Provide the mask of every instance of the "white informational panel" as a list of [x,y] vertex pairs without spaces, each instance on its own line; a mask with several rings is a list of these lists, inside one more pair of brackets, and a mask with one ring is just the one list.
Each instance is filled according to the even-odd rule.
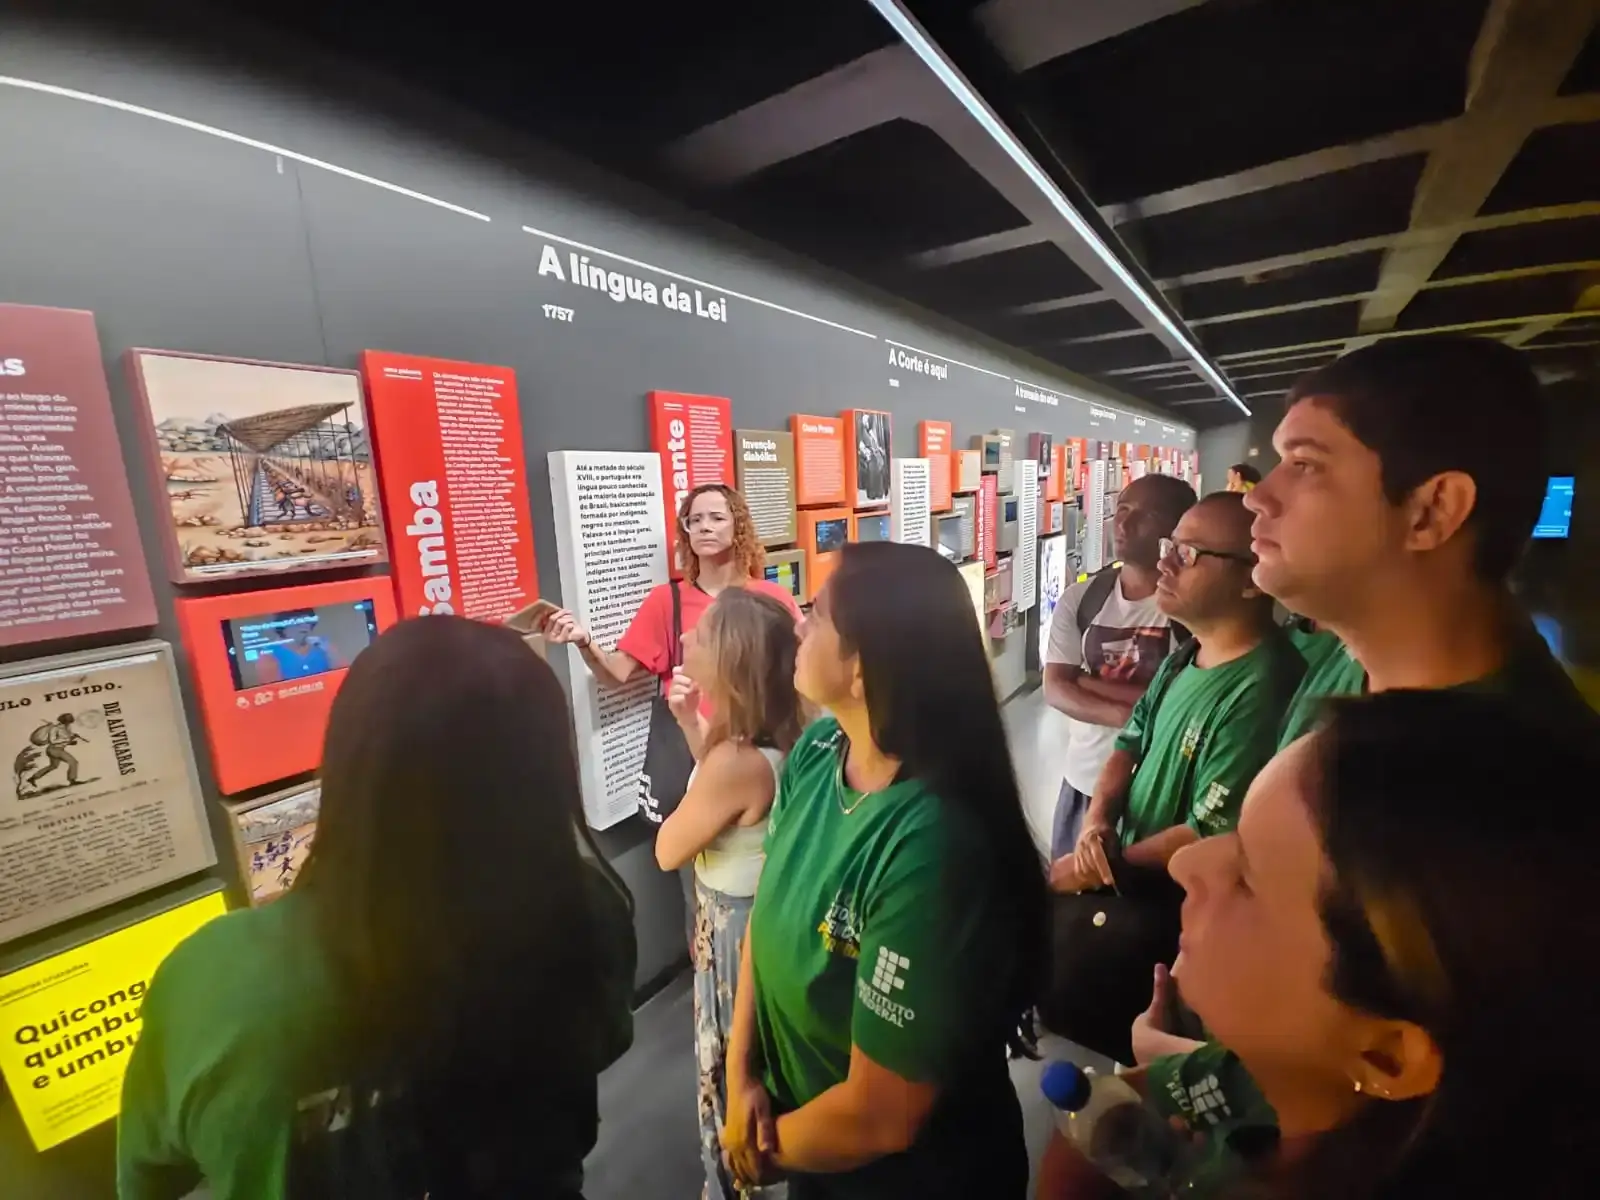
[[1015,437],[1014,431],[1007,429],[996,429],[995,434],[999,439],[999,449],[997,479],[998,489],[1001,494],[1008,494],[1014,491]]
[[893,541],[932,546],[931,509],[931,477],[930,460],[926,458],[895,458],[892,463],[892,490],[891,537]]
[[[599,644],[614,647],[651,589],[668,581],[667,548],[661,515],[665,502],[658,454],[560,451],[548,455],[563,606],[571,610]],[[622,688],[601,689],[578,653],[569,649],[569,667],[585,812],[591,827],[610,828],[639,810],[638,782],[645,755],[656,678],[647,675]]]
[[1064,533],[1039,539],[1038,545],[1039,633],[1038,660],[1041,665],[1047,661],[1047,649],[1055,610],[1070,580],[1068,537]]
[[169,645],[149,641],[124,647],[21,662],[0,668],[0,747],[12,769],[0,800],[0,944],[210,867],[215,857]]
[[[1035,603],[1037,588],[1035,544],[1038,536],[1039,480],[1036,471],[1029,469],[1017,472],[1018,498],[1018,517],[1017,546],[1014,554],[1013,603],[1017,612],[1022,613],[1032,609]],[[1033,460],[1024,460],[1025,465]]]
[[1106,563],[1104,552],[1104,528],[1106,520],[1106,479],[1108,463],[1103,459],[1097,459],[1090,463],[1088,494],[1086,500],[1086,519],[1087,529],[1084,544],[1084,569],[1091,574],[1100,570]]

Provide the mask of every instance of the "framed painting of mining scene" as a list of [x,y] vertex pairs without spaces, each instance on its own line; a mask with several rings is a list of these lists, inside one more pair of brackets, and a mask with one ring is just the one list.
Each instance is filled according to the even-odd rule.
[[177,583],[194,583],[261,574],[375,564],[387,560],[361,381],[357,371],[302,365],[246,361],[160,350],[136,349],[127,352],[133,387],[142,404],[168,519],[163,522],[172,577]]

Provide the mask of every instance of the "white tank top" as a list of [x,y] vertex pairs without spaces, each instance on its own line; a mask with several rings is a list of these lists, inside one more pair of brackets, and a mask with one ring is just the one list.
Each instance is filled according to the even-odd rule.
[[[764,861],[764,843],[769,820],[765,817],[749,826],[735,825],[723,830],[714,841],[696,856],[694,866],[696,877],[705,886],[729,896],[749,897],[755,894]],[[758,747],[771,765],[776,783],[783,759],[783,753],[775,748]]]

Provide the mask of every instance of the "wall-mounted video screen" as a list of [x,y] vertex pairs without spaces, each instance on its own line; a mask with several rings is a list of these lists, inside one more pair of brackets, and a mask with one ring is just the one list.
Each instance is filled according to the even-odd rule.
[[815,537],[815,550],[819,555],[840,551],[848,541],[849,519],[846,517],[817,521]]
[[767,581],[787,589],[799,604],[806,603],[809,599],[805,592],[804,553],[798,550],[769,553],[764,569],[764,576]]
[[891,517],[889,513],[857,516],[857,542],[882,542],[891,540]]
[[1571,476],[1557,476],[1549,478],[1540,514],[1532,534],[1534,539],[1567,539],[1570,535],[1575,478]]
[[295,680],[306,679],[349,667],[356,656],[376,638],[379,627],[371,598],[348,603],[338,603],[223,619],[220,624],[234,685],[239,691]]

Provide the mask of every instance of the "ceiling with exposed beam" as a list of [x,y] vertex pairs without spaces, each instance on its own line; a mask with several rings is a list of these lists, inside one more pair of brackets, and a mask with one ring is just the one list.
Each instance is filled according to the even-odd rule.
[[621,171],[774,242],[1204,426],[1239,417],[1208,372],[1216,369],[1248,405],[1280,396],[1297,373],[1370,341],[1446,329],[1497,338],[1527,350],[1545,379],[1600,378],[1600,0],[903,0],[899,3],[1116,255],[1111,268],[868,0],[761,6],[722,0],[683,5],[527,7],[515,13],[463,0],[445,31],[432,13],[355,3],[246,0],[259,19],[332,45]]

